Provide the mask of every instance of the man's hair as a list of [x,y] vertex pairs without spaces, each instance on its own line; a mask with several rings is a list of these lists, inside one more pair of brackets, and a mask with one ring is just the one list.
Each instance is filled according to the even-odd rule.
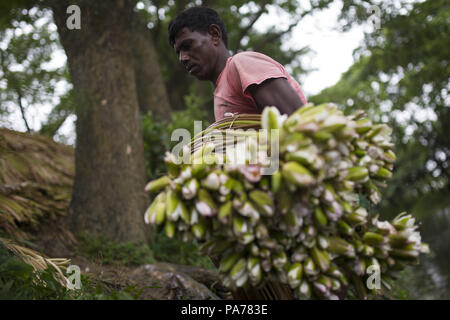
[[182,28],[186,27],[192,31],[196,31],[200,32],[204,34],[208,33],[210,25],[214,24],[218,25],[221,31],[222,35],[222,39],[224,43],[226,48],[228,48],[228,41],[224,23],[217,12],[211,8],[203,7],[193,7],[179,13],[173,20],[171,20],[168,26],[169,38],[169,43],[174,48],[175,38]]

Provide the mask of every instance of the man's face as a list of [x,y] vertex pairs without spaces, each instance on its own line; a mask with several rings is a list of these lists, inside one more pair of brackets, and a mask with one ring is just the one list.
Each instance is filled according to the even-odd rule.
[[216,66],[217,58],[217,47],[214,45],[212,37],[208,34],[203,34],[197,31],[191,31],[186,27],[181,29],[175,39],[174,48],[179,58],[179,60],[190,74],[201,80],[211,80],[214,74],[214,70]]

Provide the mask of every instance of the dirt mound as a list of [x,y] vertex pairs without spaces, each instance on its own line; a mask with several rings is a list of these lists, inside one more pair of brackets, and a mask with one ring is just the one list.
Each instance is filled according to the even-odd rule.
[[34,134],[21,133],[0,127],[0,229],[8,235],[27,239],[31,237],[30,233],[35,230],[40,222],[46,219],[51,219],[65,215],[70,204],[74,173],[74,151],[72,147],[56,143],[50,138]]
[[220,283],[219,275],[212,271],[196,267],[157,263],[132,268],[124,266],[98,264],[94,261],[74,254],[77,244],[77,240],[68,227],[66,216],[70,205],[74,175],[74,151],[72,147],[57,143],[49,138],[35,134],[21,133],[0,127],[0,233],[9,238],[26,240],[45,256],[59,258],[71,258],[71,264],[80,265],[82,272],[92,275],[95,281],[100,281],[106,292],[112,288],[120,290],[132,285],[145,288],[140,299],[181,299],[189,297],[191,299],[230,299],[230,294]]

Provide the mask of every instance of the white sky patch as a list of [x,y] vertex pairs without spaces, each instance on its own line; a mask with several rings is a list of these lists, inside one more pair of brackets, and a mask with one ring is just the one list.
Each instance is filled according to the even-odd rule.
[[60,49],[53,52],[51,58],[52,56],[52,60],[47,63],[44,63],[40,66],[44,69],[48,71],[54,70],[64,66],[66,63],[67,58],[66,57],[64,50]]
[[[334,2],[329,8],[304,17],[293,30],[292,35],[283,46],[285,48],[292,48],[299,49],[305,47],[311,48],[312,52],[300,58],[306,68],[316,70],[298,79],[306,96],[317,94],[322,90],[334,84],[339,80],[341,75],[354,63],[353,52],[362,42],[364,37],[364,27],[356,26],[347,32],[338,31],[336,27],[338,25],[337,18],[342,7],[341,2]],[[273,21],[280,21],[276,26],[282,30],[287,28],[290,23],[287,14],[283,15],[281,11],[277,10],[273,7],[270,7],[269,14],[262,16],[255,25],[255,29],[263,31],[269,26],[273,25]]]

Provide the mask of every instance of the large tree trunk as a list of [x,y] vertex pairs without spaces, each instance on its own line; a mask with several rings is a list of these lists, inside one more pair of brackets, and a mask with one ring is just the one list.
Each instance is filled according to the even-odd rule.
[[165,85],[162,76],[158,60],[158,56],[154,45],[152,35],[146,24],[145,20],[136,12],[132,21],[132,26],[133,30],[131,42],[133,52],[135,73],[135,78],[137,90],[137,94],[140,111],[144,114],[150,111],[160,119],[170,120],[171,116],[171,108]]
[[[87,0],[73,1],[52,0],[51,5],[61,41],[66,53],[77,102],[76,112],[77,116],[76,168],[70,216],[75,232],[95,236],[104,236],[115,241],[145,241],[143,215],[147,199],[143,191],[145,183],[145,168],[142,137],[140,128],[138,103],[136,91],[133,57],[129,41],[131,37],[131,20],[133,16],[134,1],[126,0],[93,1]],[[68,5],[77,4],[81,10],[81,29],[69,30],[66,26],[66,19],[70,16],[66,12]]]

